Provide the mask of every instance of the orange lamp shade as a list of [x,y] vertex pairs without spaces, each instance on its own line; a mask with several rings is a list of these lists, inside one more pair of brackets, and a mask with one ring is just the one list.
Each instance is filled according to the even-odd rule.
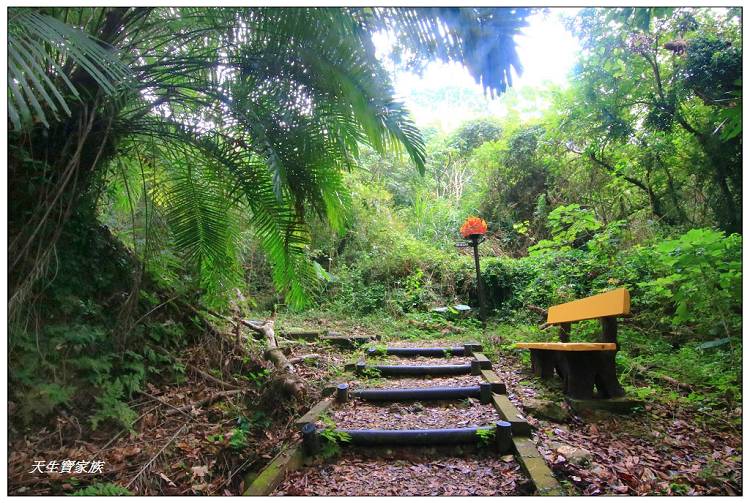
[[469,217],[460,228],[461,235],[465,238],[475,234],[482,235],[486,234],[488,228],[486,221],[478,217]]

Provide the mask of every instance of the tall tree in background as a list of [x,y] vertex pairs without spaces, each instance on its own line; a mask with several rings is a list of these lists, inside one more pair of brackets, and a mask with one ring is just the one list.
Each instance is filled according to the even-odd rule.
[[584,9],[570,25],[583,44],[584,51],[575,72],[574,86],[565,104],[560,103],[560,122],[556,124],[560,143],[595,169],[608,175],[622,190],[635,191],[645,197],[654,217],[672,225],[703,224],[707,217],[700,209],[707,206],[720,227],[729,232],[741,231],[741,121],[736,120],[741,104],[741,44],[739,14],[731,9],[726,16],[704,10],[686,9]]

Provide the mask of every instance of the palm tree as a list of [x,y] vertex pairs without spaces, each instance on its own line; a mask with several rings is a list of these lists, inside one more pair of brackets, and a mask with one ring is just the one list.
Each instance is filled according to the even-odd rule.
[[269,257],[275,283],[293,305],[303,303],[317,272],[304,254],[310,238],[305,215],[314,211],[340,227],[348,198],[340,173],[353,167],[361,143],[380,151],[403,150],[421,172],[424,168],[424,144],[404,105],[394,99],[389,77],[376,57],[370,34],[390,29],[410,55],[408,65],[417,66],[432,58],[465,62],[473,75],[492,93],[502,93],[511,83],[511,68],[521,71],[512,39],[528,13],[526,9],[266,8],[14,8],[9,11],[9,156],[10,211],[9,240],[11,309],[29,293],[36,280],[44,275],[65,224],[73,217],[96,223],[96,207],[105,188],[115,185],[126,191],[132,208],[141,203],[169,229],[168,241],[208,282],[225,288],[237,275],[238,222],[248,222]]

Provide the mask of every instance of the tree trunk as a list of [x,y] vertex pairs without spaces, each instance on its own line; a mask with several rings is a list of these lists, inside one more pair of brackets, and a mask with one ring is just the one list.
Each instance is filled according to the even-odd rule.
[[261,323],[262,322],[242,319],[242,324],[261,335],[266,339],[268,347],[264,354],[265,358],[273,363],[276,368],[281,372],[279,378],[282,388],[289,393],[298,398],[302,397],[305,392],[305,388],[304,384],[295,374],[295,368],[289,361],[278,346],[275,335],[274,328],[275,319],[271,319]]
[[[242,319],[238,319],[241,325],[251,329],[254,333],[260,335],[266,340],[267,348],[263,355],[265,359],[272,362],[279,372],[278,378],[281,388],[290,394],[298,398],[302,397],[306,390],[303,382],[295,374],[295,369],[280,349],[277,342],[274,330],[274,318],[264,322]],[[247,349],[234,337],[230,337],[228,342],[235,344],[236,350],[242,354],[247,354]],[[225,320],[231,324],[236,322],[230,318],[209,310],[208,313],[215,317]],[[191,306],[191,309],[197,314],[201,315],[196,309]]]

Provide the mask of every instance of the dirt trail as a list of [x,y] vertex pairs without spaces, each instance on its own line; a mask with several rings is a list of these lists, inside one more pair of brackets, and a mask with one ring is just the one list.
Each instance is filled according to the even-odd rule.
[[470,398],[465,400],[389,403],[380,404],[358,400],[352,400],[341,406],[329,411],[329,415],[340,429],[422,429],[457,428],[492,425],[500,419],[493,406],[489,404],[481,404],[478,400]]
[[[630,415],[594,414],[579,415],[570,410],[555,385],[556,381],[542,382],[533,376],[529,368],[513,355],[503,354],[493,358],[493,370],[507,386],[507,396],[532,426],[532,444],[569,494],[690,495],[742,495],[742,432],[684,405],[652,401]],[[317,466],[305,467],[288,475],[273,494],[300,495],[518,495],[533,493],[532,486],[513,456],[479,451],[444,452],[407,449],[378,451],[344,448],[342,456]],[[473,400],[438,402],[369,403],[354,400],[329,410],[329,416],[340,428],[441,428],[491,424],[499,418],[493,408]],[[450,386],[473,386],[483,381],[482,376],[461,375],[444,377],[342,378],[353,389],[362,388]],[[567,413],[567,418],[552,421],[531,408],[535,400],[550,401]],[[435,364],[446,362],[440,358],[379,356],[375,361],[381,362],[385,359],[402,364]],[[450,346],[456,343],[400,341],[393,346]]]

